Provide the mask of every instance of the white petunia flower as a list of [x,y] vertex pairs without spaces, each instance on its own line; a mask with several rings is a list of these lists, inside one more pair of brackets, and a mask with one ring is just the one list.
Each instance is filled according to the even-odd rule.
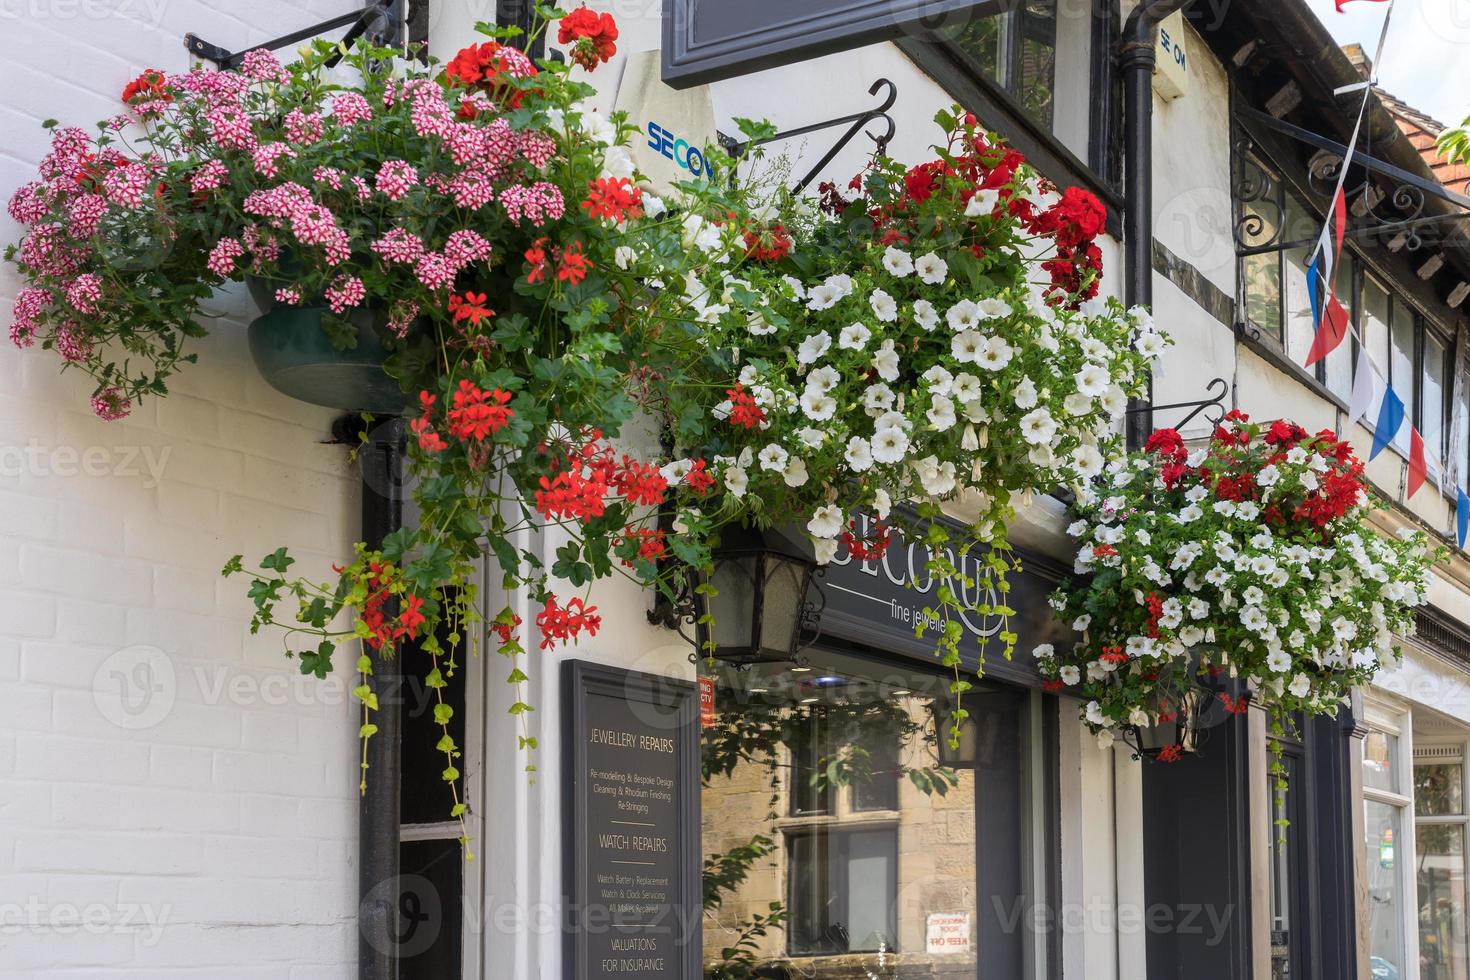
[[799,457],[793,457],[781,474],[786,485],[794,488],[803,486],[808,482],[809,476],[807,465],[805,461]]
[[894,246],[888,246],[884,253],[883,260],[884,268],[892,275],[898,278],[906,277],[914,271],[914,263],[912,257],[906,252]]
[[1115,384],[1108,386],[1100,398],[1100,403],[1110,418],[1115,420],[1121,417],[1127,408],[1127,395],[1120,386]]
[[841,330],[837,342],[839,347],[850,350],[859,350],[863,348],[871,337],[871,331],[861,323],[854,322]]
[[1079,667],[1069,664],[1061,667],[1058,672],[1059,679],[1067,686],[1075,686],[1080,683],[1081,679]]
[[1081,417],[1090,414],[1092,410],[1092,399],[1079,392],[1073,392],[1064,399],[1063,407],[1068,416]]
[[976,363],[987,348],[986,338],[975,330],[965,330],[956,334],[951,340],[951,349],[952,355],[959,363]]
[[939,316],[935,308],[928,300],[921,299],[914,302],[913,307],[915,321],[924,331],[933,331],[939,323]]
[[882,344],[870,363],[873,368],[884,381],[892,382],[898,380],[900,359],[896,351],[894,340],[885,340]]
[[967,203],[964,215],[969,218],[986,217],[991,216],[999,202],[999,192],[991,189],[979,189],[971,197]]
[[1079,476],[1085,479],[1091,479],[1101,475],[1105,460],[1098,447],[1083,444],[1072,453],[1072,464]]
[[1024,439],[1033,445],[1049,445],[1057,429],[1057,424],[1046,407],[1040,407],[1030,412],[1020,420],[1022,434]]
[[835,538],[844,528],[844,515],[842,510],[836,506],[828,504],[817,508],[807,524],[807,530],[814,536],[820,538]]
[[935,395],[931,400],[931,404],[926,414],[931,426],[937,431],[945,431],[953,427],[957,420],[953,402],[950,398],[942,395]]
[[953,492],[956,485],[956,469],[954,463],[949,461],[941,463],[933,456],[929,456],[915,464],[915,470],[926,493],[932,496],[943,496]]
[[803,444],[809,448],[816,449],[821,447],[824,443],[826,438],[826,434],[823,430],[812,427],[803,427],[797,431],[797,437]]
[[875,513],[879,520],[886,520],[891,510],[892,504],[890,496],[886,490],[881,488],[875,491],[873,505]]
[[1105,368],[1096,364],[1088,363],[1074,376],[1078,392],[1091,398],[1100,397],[1106,390],[1111,380]]
[[737,466],[726,467],[723,477],[726,488],[733,496],[740,497],[744,496],[748,483],[748,474],[744,468]]
[[975,302],[968,300],[962,300],[950,307],[946,315],[946,321],[951,330],[958,332],[978,328],[981,319],[979,307]]
[[898,317],[898,305],[892,296],[882,289],[875,289],[869,299],[870,306],[876,318],[881,322],[895,322]]
[[635,250],[628,246],[624,245],[618,245],[614,251],[614,261],[618,268],[625,271],[631,267],[635,262],[637,257]]
[[1292,658],[1283,650],[1277,649],[1269,653],[1266,661],[1268,669],[1274,673],[1284,673],[1290,669],[1292,665]]
[[863,397],[863,404],[865,409],[870,416],[879,415],[889,410],[895,402],[895,394],[886,384],[876,383],[867,388]]
[[840,543],[836,538],[826,539],[818,538],[813,540],[813,544],[815,559],[818,565],[828,565],[835,557]]
[[836,369],[829,365],[824,365],[810,372],[806,381],[807,390],[813,390],[822,394],[826,394],[833,390],[841,381],[841,375]]
[[1014,309],[1003,300],[993,297],[981,299],[977,305],[979,315],[984,319],[989,320],[998,319],[1010,316]]
[[857,473],[870,469],[873,464],[873,455],[868,441],[859,436],[854,436],[849,439],[844,453],[844,457],[850,469]]
[[836,400],[821,392],[809,389],[800,396],[800,405],[804,414],[813,421],[825,421],[831,419],[836,411],[837,405]]
[[1015,405],[1019,408],[1024,410],[1034,408],[1038,402],[1038,393],[1034,382],[1030,377],[1026,377],[1013,389],[1012,394]]
[[941,283],[946,279],[948,268],[947,263],[932,251],[915,259],[915,269],[921,281],[927,284],[936,285]]
[[826,331],[806,337],[799,346],[797,353],[797,360],[799,364],[809,364],[813,363],[826,353],[832,342],[831,336]]
[[1294,697],[1303,698],[1307,696],[1311,689],[1311,681],[1309,676],[1305,674],[1296,674],[1291,681],[1287,689]]
[[955,399],[964,405],[974,402],[982,396],[983,387],[979,378],[966,372],[962,372],[954,378],[952,394]]
[[776,444],[772,443],[763,448],[758,455],[757,459],[762,469],[769,471],[781,471],[786,468],[789,458],[787,450]]
[[934,365],[922,375],[922,379],[929,384],[931,394],[940,395],[950,395],[954,378],[950,372],[940,365]]
[[873,437],[871,447],[874,461],[886,464],[895,464],[902,461],[908,448],[909,440],[903,429],[896,426],[890,426],[876,431]]
[[1014,354],[1014,350],[1004,338],[998,337],[992,337],[987,340],[985,349],[979,355],[976,362],[979,366],[987,370],[996,371],[1004,369],[1010,362]]
[[838,303],[846,295],[837,287],[823,282],[811,288],[808,292],[807,308],[811,310],[818,311],[830,309]]

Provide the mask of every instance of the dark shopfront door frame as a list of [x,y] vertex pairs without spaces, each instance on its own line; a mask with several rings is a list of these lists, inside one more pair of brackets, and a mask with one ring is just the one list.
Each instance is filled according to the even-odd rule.
[[[1199,756],[1173,764],[1146,764],[1143,775],[1145,893],[1149,912],[1164,907],[1177,928],[1150,928],[1147,933],[1148,980],[1269,980],[1252,976],[1254,934],[1250,898],[1252,884],[1247,715],[1238,715],[1212,728]],[[1351,796],[1352,724],[1349,717],[1312,719],[1302,726],[1297,775],[1288,790],[1297,819],[1287,833],[1293,856],[1291,941],[1300,970],[1290,980],[1350,980],[1357,976],[1354,857],[1351,808],[1360,804]],[[1226,916],[1227,926],[1217,941],[1213,923]]]

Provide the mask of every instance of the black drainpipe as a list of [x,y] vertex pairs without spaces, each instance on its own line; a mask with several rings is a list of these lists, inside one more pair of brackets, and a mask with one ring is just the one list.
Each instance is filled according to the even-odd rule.
[[[1143,0],[1127,17],[1120,40],[1119,66],[1124,92],[1125,211],[1124,216],[1125,301],[1128,306],[1152,305],[1152,208],[1153,204],[1152,185],[1152,78],[1156,60],[1154,30],[1163,19],[1186,6],[1190,0]],[[1152,431],[1152,373],[1147,376],[1147,395],[1131,404],[1125,427],[1128,448],[1141,449]]]
[[[367,741],[366,784],[359,806],[359,980],[395,980],[398,976],[396,948],[401,931],[397,922],[400,830],[401,732],[401,657],[374,653],[374,673],[367,683],[378,698],[379,708],[371,718],[378,731]],[[358,443],[363,424],[360,416],[345,416],[334,428],[339,441],[361,446],[358,457],[361,469],[361,537],[369,549],[378,549],[385,538],[403,526],[405,429],[402,418],[388,418],[368,431],[366,443]]]

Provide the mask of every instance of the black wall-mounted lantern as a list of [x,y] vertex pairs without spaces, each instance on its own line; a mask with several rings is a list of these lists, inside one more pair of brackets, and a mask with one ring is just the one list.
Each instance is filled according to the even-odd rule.
[[[700,584],[709,584],[716,594],[707,596],[691,589],[696,619],[696,659],[706,656],[742,667],[765,663],[796,662],[807,635],[816,630],[816,610],[810,607],[807,594],[818,566],[814,560],[775,536],[740,527],[723,530],[719,544],[712,552],[712,569],[708,575],[693,573]],[[701,623],[708,612],[714,622]]]
[[[712,658],[742,668],[769,663],[803,663],[799,652],[812,643],[819,628],[821,592],[813,583],[819,569],[814,559],[780,536],[742,527],[722,529],[709,571],[690,569],[683,593],[671,606],[657,607],[649,614],[650,621],[678,629],[695,646],[690,661]],[[694,637],[689,637],[681,627],[686,623],[694,624]],[[714,594],[704,594],[706,584]]]
[[1129,726],[1123,740],[1141,757],[1157,759],[1166,754],[1176,759],[1180,756],[1197,754],[1200,746],[1203,716],[1214,700],[1214,692],[1190,683],[1170,699],[1163,714],[1168,716],[1166,721],[1156,714],[1152,723],[1144,726]]

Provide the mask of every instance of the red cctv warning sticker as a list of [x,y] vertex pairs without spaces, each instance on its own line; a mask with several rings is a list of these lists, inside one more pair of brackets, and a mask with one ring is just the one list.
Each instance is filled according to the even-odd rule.
[[969,912],[937,912],[928,914],[926,924],[926,950],[929,955],[944,955],[968,953],[971,949],[971,916]]
[[716,711],[715,706],[716,696],[716,683],[714,677],[698,676],[700,715],[701,726],[707,728],[716,725]]

